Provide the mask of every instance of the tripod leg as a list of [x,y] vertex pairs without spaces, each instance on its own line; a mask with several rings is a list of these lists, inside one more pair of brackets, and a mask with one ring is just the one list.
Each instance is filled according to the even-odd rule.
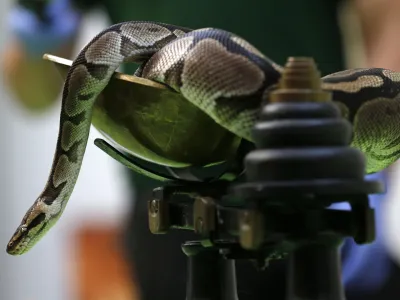
[[238,300],[236,285],[235,263],[234,260],[227,260],[222,258],[219,253],[219,250],[214,248],[205,248],[198,242],[188,242],[183,245],[183,249],[188,258],[188,270],[187,281],[186,300]]
[[341,273],[340,256],[338,246],[323,244],[319,244],[315,243],[302,246],[290,254],[289,262],[289,266],[287,294],[287,300],[345,300],[344,289],[341,280]]

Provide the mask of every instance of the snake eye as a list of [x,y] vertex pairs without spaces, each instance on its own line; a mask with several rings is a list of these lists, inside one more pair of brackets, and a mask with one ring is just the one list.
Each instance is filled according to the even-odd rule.
[[20,230],[22,231],[20,232],[24,232],[27,231],[27,227],[25,226],[21,226]]

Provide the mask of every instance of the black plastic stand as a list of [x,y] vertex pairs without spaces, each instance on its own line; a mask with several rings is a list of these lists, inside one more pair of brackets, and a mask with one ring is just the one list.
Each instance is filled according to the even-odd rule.
[[[234,261],[240,259],[253,260],[262,268],[268,265],[269,260],[289,257],[287,300],[345,300],[340,273],[339,245],[345,237],[351,237],[359,244],[371,243],[375,237],[374,211],[369,207],[368,194],[384,192],[384,188],[381,182],[365,180],[365,161],[362,152],[350,147],[352,132],[351,124],[341,116],[340,111],[330,99],[330,94],[321,90],[319,75],[312,60],[306,59],[289,59],[280,83],[280,89],[271,94],[271,100],[263,109],[253,132],[256,147],[238,155],[238,161],[228,163],[223,172],[216,176],[203,180],[187,172],[160,173],[137,163],[116,150],[102,140],[95,144],[127,166],[145,173],[151,173],[169,182],[166,186],[155,189],[148,206],[150,231],[155,234],[166,234],[170,229],[193,230],[199,235],[199,240],[185,243],[182,248],[188,259],[187,300],[237,300]],[[330,204],[348,201],[351,211],[337,211],[329,209]]]
[[183,245],[183,250],[188,258],[188,266],[187,291],[186,300],[202,300],[206,299],[211,300],[238,300],[236,288],[236,283],[235,264],[234,260],[221,259],[218,249],[204,247],[198,242],[188,242]]
[[345,300],[344,291],[341,282],[340,256],[338,247],[317,243],[302,246],[289,255],[289,260],[287,300],[308,300],[312,299],[319,300]]

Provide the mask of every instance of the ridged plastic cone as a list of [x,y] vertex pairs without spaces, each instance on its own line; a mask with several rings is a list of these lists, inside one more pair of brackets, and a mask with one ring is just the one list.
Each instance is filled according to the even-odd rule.
[[278,84],[278,88],[270,94],[269,102],[282,102],[315,101],[331,101],[331,93],[323,91],[321,87],[321,75],[313,59],[306,57],[290,57],[287,62],[283,70],[282,75]]

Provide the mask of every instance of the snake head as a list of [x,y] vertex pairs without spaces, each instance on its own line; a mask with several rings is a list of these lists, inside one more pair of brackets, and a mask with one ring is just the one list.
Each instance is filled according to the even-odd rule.
[[43,205],[46,205],[39,198],[27,212],[24,217],[21,223],[11,238],[7,246],[6,250],[8,254],[13,255],[20,255],[25,253],[31,249],[37,242],[47,231],[50,227],[48,222],[46,222],[46,213],[43,209]]
[[27,226],[21,224],[17,229],[15,232],[7,245],[7,250],[6,248],[7,253],[13,255],[17,255],[25,253],[26,244],[27,238],[26,239],[27,233]]

